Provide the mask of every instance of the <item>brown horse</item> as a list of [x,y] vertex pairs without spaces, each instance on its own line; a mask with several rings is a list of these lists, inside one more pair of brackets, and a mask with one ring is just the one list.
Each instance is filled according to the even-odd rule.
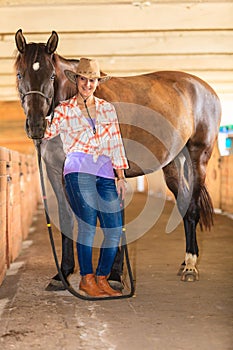
[[[209,160],[217,137],[220,122],[221,110],[219,99],[211,87],[199,78],[184,72],[172,71],[162,71],[130,77],[112,77],[97,89],[96,96],[112,102],[116,106],[127,156],[130,166],[126,173],[126,177],[134,177],[155,171],[162,168],[167,186],[174,193],[179,211],[183,219],[186,241],[186,250],[181,279],[185,281],[194,281],[198,279],[198,271],[196,265],[198,254],[198,246],[196,238],[196,227],[198,222],[209,230],[213,222],[213,208],[211,200],[205,185],[206,169]],[[26,115],[26,129],[28,136],[34,139],[42,139],[46,125],[46,116],[52,113],[54,107],[61,101],[73,96],[76,92],[76,87],[68,81],[64,73],[66,69],[75,70],[79,60],[67,60],[55,53],[58,41],[57,33],[53,32],[46,44],[31,43],[27,44],[21,30],[15,34],[16,44],[19,52],[15,64],[17,75],[17,85],[22,105]],[[72,242],[67,241],[66,236],[71,237],[73,229],[70,210],[66,202],[62,187],[62,166],[64,159],[60,137],[42,143],[44,149],[43,154],[47,169],[48,175],[57,197],[59,206],[61,232],[65,233],[63,240],[62,270],[66,276],[73,272],[73,259]]]

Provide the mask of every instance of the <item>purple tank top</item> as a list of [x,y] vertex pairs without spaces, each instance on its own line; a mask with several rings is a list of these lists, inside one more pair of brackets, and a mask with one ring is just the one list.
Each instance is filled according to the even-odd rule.
[[65,160],[64,169],[63,171],[64,175],[74,172],[81,172],[90,174],[95,175],[106,178],[114,179],[115,177],[112,165],[111,159],[105,155],[101,155],[97,158],[96,162],[94,162],[93,157],[93,155],[80,152],[72,152],[67,155]]

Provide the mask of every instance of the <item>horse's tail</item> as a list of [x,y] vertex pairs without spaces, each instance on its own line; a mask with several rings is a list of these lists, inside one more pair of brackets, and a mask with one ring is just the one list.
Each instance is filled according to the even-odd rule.
[[204,184],[201,188],[199,200],[200,214],[200,218],[199,222],[201,230],[203,230],[203,226],[204,226],[206,230],[210,230],[214,223],[213,216],[214,218],[214,212],[213,203],[211,198],[205,185]]

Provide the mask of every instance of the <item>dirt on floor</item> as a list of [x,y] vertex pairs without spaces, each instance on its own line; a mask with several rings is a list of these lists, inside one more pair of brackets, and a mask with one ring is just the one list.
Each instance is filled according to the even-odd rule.
[[[134,297],[120,300],[86,301],[76,298],[67,291],[46,291],[45,288],[56,271],[45,222],[43,207],[39,207],[34,219],[28,238],[23,244],[22,253],[12,265],[0,289],[0,350],[18,349],[22,350],[41,349],[72,350],[169,350],[233,350],[233,220],[225,215],[215,215],[215,226],[211,232],[198,232],[200,255],[198,262],[200,280],[196,282],[182,282],[177,274],[180,264],[184,260],[185,244],[182,222],[170,235],[164,232],[174,205],[172,202],[161,203],[156,199],[152,200],[143,213],[146,206],[146,197],[141,193],[134,195],[132,203],[126,210],[126,233],[130,236],[129,252],[136,288]],[[55,230],[55,237],[58,251],[60,255],[60,234]],[[125,270],[125,293],[128,293],[129,281]],[[77,285],[79,276],[78,269],[71,280]],[[136,240],[132,239],[134,229]]]

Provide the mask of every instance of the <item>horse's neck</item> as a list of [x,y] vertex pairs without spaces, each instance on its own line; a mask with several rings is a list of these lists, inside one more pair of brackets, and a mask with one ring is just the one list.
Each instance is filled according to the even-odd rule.
[[55,91],[55,97],[54,95],[55,105],[56,105],[61,101],[67,100],[68,99],[76,94],[76,86],[67,79],[65,75],[64,71],[67,70],[75,71],[79,61],[77,60],[68,60],[59,55],[55,54],[53,58],[56,72]]

